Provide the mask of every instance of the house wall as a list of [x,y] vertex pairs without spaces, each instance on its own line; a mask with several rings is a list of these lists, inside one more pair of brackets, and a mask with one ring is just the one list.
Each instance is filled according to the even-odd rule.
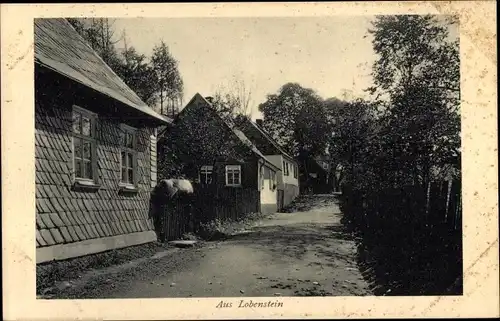
[[[214,165],[215,177],[213,178],[217,180],[215,182],[218,186],[218,188],[243,188],[258,189],[257,179],[258,173],[258,167],[255,160],[250,159],[246,162],[242,163],[235,161],[230,161],[218,162],[214,164],[205,164],[208,165]],[[242,170],[241,175],[241,187],[236,187],[226,186],[226,173],[225,169],[227,165],[240,165]]]
[[297,177],[295,178],[293,174],[293,166],[298,166],[296,162],[292,162],[286,158],[283,158],[284,161],[289,164],[289,173],[288,175],[284,175],[283,173],[283,183],[285,184],[298,186],[299,185],[298,176],[299,176],[297,171]]
[[[284,189],[284,184],[294,185],[299,186],[298,174],[296,179],[293,175],[293,165],[298,166],[296,162],[292,162],[286,158],[281,155],[266,155],[266,158],[274,165],[281,169],[281,170],[277,177],[278,183],[280,189]],[[283,160],[289,164],[289,175],[284,175]]]
[[[260,192],[261,212],[266,214],[269,213],[273,213],[277,212],[278,205],[277,202],[277,185],[275,189],[273,186],[275,182],[271,180],[271,171],[272,171],[269,167],[265,166],[261,166],[259,167],[262,172],[264,176],[259,176],[259,180],[263,180],[263,184],[260,184]],[[260,175],[260,170],[258,174]]]
[[277,173],[277,181],[279,190],[284,188],[283,185],[284,184],[283,177],[283,171],[282,173],[283,167],[283,162],[282,164],[283,159],[282,155],[266,155],[266,158],[274,165],[280,169],[282,170]]
[[284,206],[286,206],[290,204],[299,194],[299,186],[292,184],[284,184]]
[[100,117],[97,123],[97,153],[98,183],[102,186],[96,191],[76,191],[72,186],[73,159],[72,154],[72,105],[76,104],[83,108],[89,107],[90,100],[94,108],[107,102],[94,99],[80,99],[77,93],[60,90],[69,86],[60,86],[57,97],[51,94],[48,83],[36,81],[37,92],[35,100],[35,150],[36,178],[36,233],[37,263],[58,259],[62,259],[149,242],[156,240],[152,221],[149,217],[149,203],[152,180],[150,163],[151,159],[150,137],[152,129],[140,128],[137,133],[138,162],[137,179],[138,193],[126,195],[119,194],[120,168],[119,123],[114,117]]
[[[288,166],[298,165],[294,162],[291,162],[285,158],[281,155],[267,155],[266,158],[275,165],[282,170],[277,173],[277,189],[283,191],[283,206],[286,206],[292,202],[299,194],[299,182],[298,177],[294,178],[293,173],[293,169],[294,168],[290,167],[290,172],[288,176],[284,176],[283,165],[283,159],[291,165]],[[278,197],[276,194],[276,198]]]

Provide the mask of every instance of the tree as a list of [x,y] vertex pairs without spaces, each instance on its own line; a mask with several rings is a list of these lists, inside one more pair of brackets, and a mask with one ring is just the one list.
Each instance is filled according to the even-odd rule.
[[183,82],[178,69],[178,62],[173,57],[164,41],[161,41],[160,44],[155,46],[153,50],[153,54],[151,59],[152,67],[156,75],[158,82],[158,92],[160,103],[160,114],[166,114],[173,117],[178,113],[182,103],[183,91]]
[[[449,38],[448,29],[454,22],[440,20],[434,16],[420,16],[402,15],[400,16],[380,16],[376,18],[369,33],[373,36],[373,47],[378,57],[373,67],[374,86],[369,89],[372,93],[382,94],[388,97],[384,114],[377,118],[378,136],[366,141],[365,149],[371,149],[366,160],[375,159],[379,161],[372,164],[382,178],[396,186],[408,184],[419,184],[426,185],[431,179],[432,168],[443,166],[455,157],[459,157],[460,144],[459,107],[460,92],[459,85],[459,68],[458,41]],[[370,165],[365,162],[363,174],[367,177],[366,170]],[[378,147],[380,155],[372,154]]]
[[391,97],[416,86],[423,87],[440,93],[450,109],[457,110],[460,90],[459,63],[459,42],[450,38],[448,29],[457,22],[449,19],[443,21],[432,15],[398,15],[396,16],[378,16],[373,23],[373,28],[368,31],[373,37],[373,47],[378,57],[373,67],[374,87],[370,88],[371,91],[385,91]]
[[263,113],[264,119],[264,127],[272,136],[275,140],[279,143],[291,154],[304,157],[305,155],[314,156],[320,154],[324,151],[326,142],[326,136],[328,131],[327,120],[327,116],[321,98],[312,89],[304,88],[296,83],[288,83],[281,87],[278,94],[272,94],[267,96],[267,100],[263,103],[259,105],[259,110]]
[[108,18],[68,18],[67,20],[75,29],[88,43],[92,49],[96,51],[99,56],[114,70],[117,69],[120,64],[120,59],[115,46],[122,38],[115,39],[115,32],[113,29],[113,21]]
[[[145,56],[140,54],[132,47],[128,47],[125,35],[116,40],[112,22],[108,19],[100,18],[87,19],[67,18],[68,21],[83,38],[87,41],[89,45],[131,89],[135,91],[142,100],[149,105],[153,105],[156,100],[156,86],[157,82],[154,76],[152,69],[147,62]],[[121,52],[115,48],[115,44],[123,39],[125,47]]]
[[[160,99],[160,113],[172,115],[177,111],[182,103],[183,91],[183,84],[175,61],[168,51],[168,47],[162,42],[156,49],[150,62],[145,55],[137,52],[133,46],[129,47],[125,33],[117,39],[113,27],[113,21],[106,18],[90,18],[86,19],[68,18],[68,21],[96,52],[109,66],[145,103],[154,108]],[[117,50],[115,46],[122,39],[124,43],[124,50]]]
[[158,81],[156,77],[156,74],[152,67],[148,64],[146,56],[138,53],[134,47],[128,47],[127,43],[125,38],[125,47],[121,53],[122,57],[122,63],[118,66],[116,71],[117,73],[132,90],[133,89],[136,93],[144,102],[150,106],[154,106],[158,102],[157,87]]
[[262,112],[264,117],[263,126],[280,145],[289,153],[297,158],[303,183],[306,184],[309,179],[307,162],[323,154],[327,145],[328,134],[330,130],[328,122],[328,116],[322,100],[312,89],[304,88],[296,83],[288,83],[280,88],[278,94],[268,95],[267,100],[263,103],[259,105],[259,110]]
[[344,95],[344,100],[339,99],[334,97],[326,99],[323,103],[327,114],[327,117],[330,130],[327,140],[327,150],[330,157],[330,169],[331,167],[330,175],[333,182],[332,184],[337,192],[340,188],[344,175],[343,169],[346,164],[343,161],[343,154],[342,146],[343,140],[337,141],[337,137],[334,135],[339,132],[334,129],[342,125],[342,116],[344,116],[344,111],[348,102],[345,100],[348,96]]
[[213,106],[223,118],[230,121],[234,118],[239,116],[250,117],[251,115],[252,90],[248,87],[243,79],[234,76],[227,86],[220,85],[213,98]]
[[338,172],[336,187],[338,190],[344,179],[348,183],[356,182],[358,188],[363,182],[357,177],[360,176],[368,182],[374,179],[375,171],[371,170],[381,163],[379,147],[380,128],[381,120],[376,117],[376,104],[361,99],[357,99],[351,102],[347,102],[334,98],[330,98],[325,101],[326,108],[328,112],[330,126],[331,130],[328,142],[328,151],[331,158],[331,167]]

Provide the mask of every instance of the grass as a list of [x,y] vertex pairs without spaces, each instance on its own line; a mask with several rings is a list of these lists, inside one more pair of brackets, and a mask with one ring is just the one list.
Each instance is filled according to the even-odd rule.
[[167,247],[161,243],[154,242],[141,245],[118,249],[66,260],[49,262],[36,265],[36,283],[37,295],[45,289],[55,286],[57,282],[76,278],[84,272],[93,269],[97,269],[125,263],[135,259],[151,256]]
[[201,223],[197,232],[196,236],[204,240],[209,241],[223,240],[237,232],[245,229],[250,227],[254,222],[265,217],[265,214],[257,213],[249,213],[242,218],[236,221],[232,220],[222,220],[218,219],[210,221],[206,223]]

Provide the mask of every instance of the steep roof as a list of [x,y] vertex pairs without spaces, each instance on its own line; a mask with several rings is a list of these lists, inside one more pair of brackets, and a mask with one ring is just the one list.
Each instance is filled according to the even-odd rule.
[[198,93],[196,93],[183,110],[182,109],[178,116],[182,114],[186,110],[197,101],[201,102],[204,105],[214,111],[214,113],[223,124],[229,128],[234,135],[258,157],[262,159],[266,164],[268,166],[278,171],[280,169],[269,161],[261,151],[253,144],[251,140],[247,138],[245,134],[234,125],[230,124],[219,115],[213,108],[211,103]]
[[35,55],[35,63],[52,70],[72,80],[82,84],[137,110],[155,119],[165,123],[171,123],[170,119],[157,113],[143,102],[103,60],[99,56],[76,31],[66,19],[60,18],[37,18],[35,21],[34,31]]
[[284,150],[282,146],[275,141],[267,131],[249,119],[245,117],[238,122],[238,127],[245,132],[251,130],[259,135],[264,139],[268,141],[278,152],[291,160],[294,160],[294,158],[286,152]]

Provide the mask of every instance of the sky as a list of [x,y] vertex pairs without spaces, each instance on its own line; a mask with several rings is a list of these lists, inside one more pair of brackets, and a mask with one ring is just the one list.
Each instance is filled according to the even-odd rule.
[[[371,16],[331,17],[269,18],[137,18],[114,19],[114,27],[118,35],[124,29],[128,46],[134,46],[138,52],[150,56],[154,46],[162,40],[167,44],[173,56],[179,63],[178,67],[184,82],[184,103],[188,102],[197,92],[204,96],[212,96],[220,86],[230,86],[232,79],[240,79],[251,91],[252,118],[259,118],[258,105],[266,100],[268,94],[277,93],[280,87],[288,82],[297,82],[304,87],[313,89],[324,98],[335,97],[340,98],[347,92],[350,98],[364,96],[363,90],[371,84],[370,69],[375,57],[371,44],[371,38],[367,34]],[[124,46],[120,41],[117,48]]]

